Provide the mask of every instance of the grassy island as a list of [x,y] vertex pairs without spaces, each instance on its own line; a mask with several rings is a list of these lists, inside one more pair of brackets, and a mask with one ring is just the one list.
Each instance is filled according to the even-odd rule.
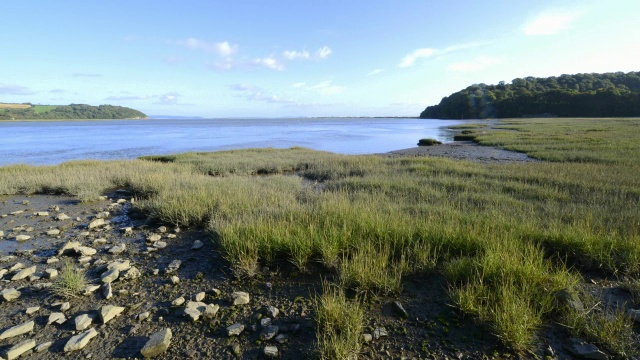
[[106,105],[94,106],[82,104],[58,105],[33,105],[29,103],[19,104],[12,104],[0,103],[0,121],[5,120],[50,120],[48,119],[61,120],[92,119],[148,119],[147,115],[139,111],[129,108],[120,106]]

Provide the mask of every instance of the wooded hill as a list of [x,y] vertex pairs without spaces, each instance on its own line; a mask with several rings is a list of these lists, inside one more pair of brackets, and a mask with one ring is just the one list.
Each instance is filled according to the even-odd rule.
[[139,111],[125,107],[109,105],[92,106],[83,104],[58,105],[44,105],[18,104],[4,104],[0,103],[0,120],[45,119],[148,119],[147,115]]
[[420,118],[457,119],[526,117],[640,117],[640,72],[562,75],[558,77],[539,78],[531,77],[513,79],[511,83],[500,82],[496,85],[476,84],[443,98],[438,105],[428,107],[420,114]]

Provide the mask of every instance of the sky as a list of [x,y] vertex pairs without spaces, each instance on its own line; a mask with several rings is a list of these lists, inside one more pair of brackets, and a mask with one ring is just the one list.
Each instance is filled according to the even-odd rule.
[[437,104],[443,97],[476,83],[494,84],[526,76],[545,77],[565,74],[640,71],[640,0],[486,0],[482,1],[418,0],[284,0],[280,1],[148,0],[73,1],[3,0],[0,58],[0,102],[44,104],[106,104],[128,106],[152,115],[219,117],[382,116],[417,116],[426,106]]

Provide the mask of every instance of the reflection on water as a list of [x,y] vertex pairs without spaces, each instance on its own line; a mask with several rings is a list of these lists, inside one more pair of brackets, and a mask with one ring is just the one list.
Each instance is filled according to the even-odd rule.
[[130,159],[145,155],[176,153],[194,151],[210,151],[264,147],[285,148],[299,146],[345,154],[381,153],[415,146],[420,138],[428,137],[451,142],[451,133],[443,127],[461,123],[456,121],[380,118],[339,119],[333,118],[315,118],[311,119],[215,119],[127,120],[41,122],[0,122],[0,165],[20,163],[35,164],[56,164],[70,160],[91,159],[109,160],[114,159]]

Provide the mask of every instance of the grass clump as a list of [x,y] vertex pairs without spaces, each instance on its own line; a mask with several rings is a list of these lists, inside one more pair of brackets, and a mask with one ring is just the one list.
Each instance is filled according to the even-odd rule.
[[87,285],[88,284],[86,276],[85,270],[75,267],[71,262],[67,261],[64,265],[58,276],[53,283],[52,292],[56,295],[65,298],[74,297],[80,294]]
[[357,300],[351,302],[345,297],[344,292],[340,289],[325,283],[323,286],[323,294],[315,300],[314,306],[316,314],[318,350],[320,359],[327,360],[352,360],[357,359],[357,354],[360,348],[364,325],[364,312]]
[[442,144],[443,143],[439,141],[431,138],[424,138],[419,140],[417,145],[420,146],[430,146]]

